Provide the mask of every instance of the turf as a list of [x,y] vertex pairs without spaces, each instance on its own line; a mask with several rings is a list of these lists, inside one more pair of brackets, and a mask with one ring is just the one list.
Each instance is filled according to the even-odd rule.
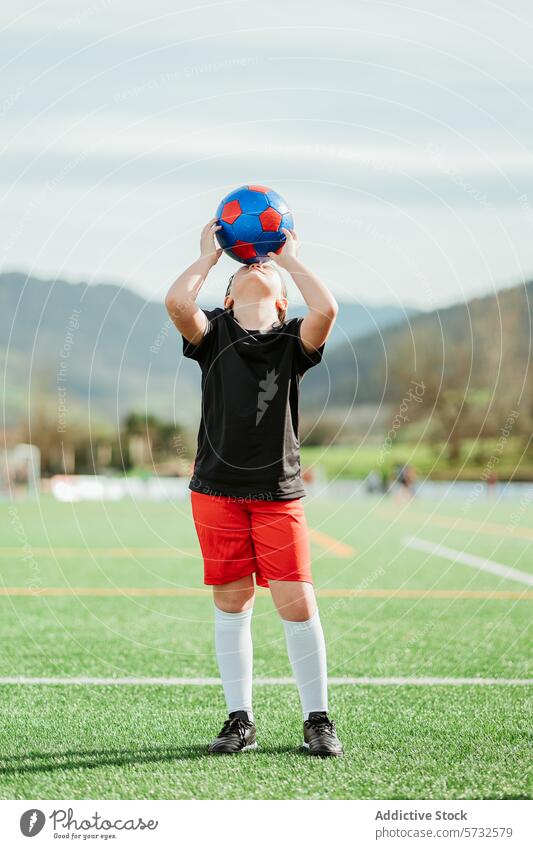
[[[204,746],[224,719],[223,701],[219,687],[1,685],[0,796],[6,798],[505,798],[533,797],[532,686],[332,686],[330,703],[347,753],[342,760],[312,761],[299,750],[301,722],[295,688],[258,686],[255,693],[260,749],[238,758],[207,758]],[[346,503],[310,500],[306,508],[310,525],[354,548],[347,557],[313,544],[315,581],[319,590],[363,588],[391,591],[383,597],[322,597],[320,603],[332,676],[430,676],[531,678],[531,593],[520,598],[484,597],[495,591],[527,592],[528,587],[404,547],[408,533],[532,572],[533,507],[493,502],[400,505],[372,498]],[[212,603],[208,594],[188,596],[40,596],[0,596],[0,676],[74,676],[209,677],[217,675],[212,646]],[[32,587],[202,589],[201,564],[187,504],[61,504],[44,499],[1,506],[0,588]],[[267,594],[257,598],[254,619],[255,672],[259,677],[289,676],[282,629]],[[433,598],[434,590],[480,591],[484,598]],[[395,597],[398,588],[427,592],[426,597]]]
[[470,688],[332,688],[332,704],[346,748],[345,758],[325,761],[311,759],[298,748],[301,734],[297,700],[292,688],[257,688],[256,706],[259,735],[259,751],[232,758],[207,756],[204,739],[218,730],[220,701],[212,688],[125,687],[13,688],[7,694],[11,706],[2,737],[3,763],[2,794],[19,798],[62,797],[66,791],[71,798],[455,798],[519,797],[531,794],[531,706],[525,692],[502,687],[492,691]]

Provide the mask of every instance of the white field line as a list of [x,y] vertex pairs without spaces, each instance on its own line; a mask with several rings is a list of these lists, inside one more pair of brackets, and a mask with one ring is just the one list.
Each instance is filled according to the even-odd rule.
[[[194,678],[162,677],[72,677],[68,678],[58,677],[35,677],[14,676],[10,677],[0,677],[0,685],[55,685],[72,686],[80,685],[99,686],[103,685],[124,686],[220,686],[220,679],[207,677]],[[533,678],[518,679],[513,678],[443,677],[332,677],[327,680],[330,685],[397,686],[413,685],[418,686],[468,686],[472,685],[489,686],[500,685],[533,686]],[[253,684],[270,686],[291,685],[295,683],[291,677],[267,678],[255,678]]]
[[474,555],[415,537],[409,536],[404,538],[404,543],[407,547],[429,553],[453,562],[457,562],[517,582],[533,587],[533,575],[486,558]]

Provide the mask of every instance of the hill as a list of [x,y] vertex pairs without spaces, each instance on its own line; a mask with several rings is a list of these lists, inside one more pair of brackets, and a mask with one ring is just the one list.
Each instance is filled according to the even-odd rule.
[[[111,424],[131,410],[144,411],[187,424],[197,419],[199,394],[198,366],[182,357],[180,339],[168,320],[163,304],[148,301],[126,288],[110,284],[89,285],[58,280],[42,280],[13,272],[0,274],[0,358],[5,377],[5,418],[8,425],[27,419],[29,409],[47,408],[60,421],[62,417]],[[342,305],[338,325],[328,347],[343,343],[346,338],[357,338],[377,327],[383,328],[405,319],[405,312],[395,307],[352,304]]]
[[475,406],[482,426],[496,409],[500,419],[507,412],[520,408],[522,431],[533,411],[531,372],[531,331],[533,324],[533,281],[460,304],[414,316],[409,321],[351,341],[328,351],[325,360],[327,370],[312,369],[306,377],[305,403],[309,408],[320,409],[327,403],[329,408],[344,408],[364,404],[379,404],[383,401],[398,403],[408,393],[410,380],[415,379],[425,384],[424,410],[449,416],[449,433],[453,434],[459,418],[463,420],[469,407],[473,414]]

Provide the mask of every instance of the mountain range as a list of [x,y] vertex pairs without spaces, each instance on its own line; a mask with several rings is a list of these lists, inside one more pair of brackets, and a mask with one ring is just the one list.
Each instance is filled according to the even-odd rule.
[[[182,357],[180,337],[169,322],[163,303],[146,300],[127,288],[112,284],[71,283],[63,280],[42,280],[17,272],[0,274],[0,356],[4,378],[4,415],[7,426],[28,418],[28,413],[42,407],[57,412],[58,421],[90,420],[94,424],[112,424],[130,411],[147,412],[187,425],[198,418],[200,384],[197,364]],[[418,314],[416,310],[352,303],[340,303],[339,319],[328,344],[328,361],[350,343],[412,320]],[[317,395],[316,381],[309,385],[309,394],[303,381],[303,403],[310,406]],[[328,381],[327,371],[316,369],[322,373],[324,383]],[[299,314],[296,306],[290,314]],[[203,304],[207,309],[215,304]]]
[[521,428],[533,413],[531,356],[533,319],[533,281],[519,285],[429,312],[410,316],[406,321],[350,340],[333,348],[324,359],[329,373],[329,381],[314,368],[306,376],[305,404],[309,409],[336,408],[345,409],[353,405],[399,402],[408,393],[411,379],[423,382],[431,391],[426,396],[426,405],[431,395],[431,405],[449,404],[451,429],[468,403],[489,412],[499,408],[499,415],[522,405]]

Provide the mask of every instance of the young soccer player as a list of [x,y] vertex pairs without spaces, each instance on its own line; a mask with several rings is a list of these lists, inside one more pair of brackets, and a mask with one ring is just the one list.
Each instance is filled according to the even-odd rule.
[[[222,308],[204,312],[195,302],[207,276],[222,254],[213,241],[217,226],[214,218],[201,231],[201,255],[174,283],[166,296],[166,308],[183,338],[184,355],[198,361],[202,374],[202,413],[194,471],[190,484],[193,516],[203,556],[205,584],[213,585],[216,653],[229,716],[208,752],[234,753],[257,747],[252,703],[252,653],[251,620],[254,597],[254,572],[257,585],[268,587],[283,622],[289,658],[299,692],[304,718],[304,746],[312,756],[339,756],[343,749],[328,715],[326,652],[311,576],[309,543],[302,501],[304,493],[300,475],[298,424],[299,381],[307,370],[318,363],[337,314],[337,303],[324,284],[298,260],[299,240],[294,232],[285,230],[286,241],[280,254],[270,254],[272,262],[241,267],[231,278]],[[305,318],[286,319],[288,305],[286,287],[276,265],[288,271],[308,305]]]

